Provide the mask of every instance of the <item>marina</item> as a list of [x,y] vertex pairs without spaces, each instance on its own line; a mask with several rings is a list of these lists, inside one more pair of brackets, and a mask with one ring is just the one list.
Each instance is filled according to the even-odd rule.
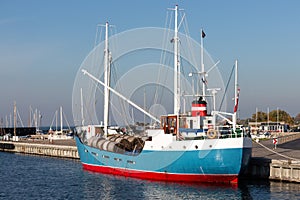
[[181,1],[180,5],[169,2],[153,1],[118,2],[114,1],[86,3],[82,2],[40,2],[30,0],[16,4],[7,0],[1,7],[0,56],[1,77],[0,126],[0,199],[203,199],[284,199],[289,200],[300,199],[300,130],[299,89],[296,83],[300,69],[298,59],[300,29],[297,25],[299,2],[263,2],[259,1],[247,2],[199,2]]
[[[252,156],[247,171],[242,175],[242,179],[250,180],[254,179],[279,181],[300,183],[300,150],[298,145],[300,138],[300,133],[287,133],[286,136],[279,137],[279,144],[275,151],[272,139],[263,140],[258,143],[253,140],[253,147]],[[73,159],[78,160],[79,157],[75,142],[74,140],[55,140],[53,145],[49,140],[25,140],[17,142],[9,141],[0,141],[0,151],[15,153],[20,153],[44,156]]]
[[[201,182],[238,184],[239,178],[248,176],[295,182],[299,180],[298,162],[289,157],[287,162],[282,160],[256,156],[252,153],[254,132],[256,132],[256,143],[270,150],[259,141],[261,136],[266,137],[261,131],[266,130],[272,124],[272,130],[286,131],[288,127],[275,123],[266,123],[255,123],[250,131],[237,122],[237,116],[240,91],[238,73],[238,61],[236,60],[227,81],[226,88],[222,77],[217,66],[219,62],[214,62],[204,50],[203,41],[206,35],[202,28],[200,45],[191,39],[187,32],[180,32],[181,23],[187,23],[185,19],[185,13],[177,5],[169,11],[173,16],[168,29],[159,29],[145,28],[133,31],[145,38],[139,31],[153,32],[152,35],[157,35],[164,39],[147,37],[148,42],[152,43],[155,39],[161,42],[168,42],[167,46],[163,47],[160,57],[173,60],[170,66],[162,59],[158,66],[168,66],[169,70],[163,71],[160,67],[158,73],[152,72],[156,78],[154,96],[164,95],[168,91],[163,91],[159,86],[171,82],[173,93],[167,99],[173,103],[173,108],[161,115],[161,109],[156,113],[146,109],[131,100],[130,90],[122,91],[118,86],[126,87],[126,82],[120,83],[122,77],[113,85],[111,78],[111,72],[116,66],[111,56],[118,48],[114,40],[124,41],[123,36],[131,37],[131,31],[109,36],[110,24],[105,22],[105,39],[98,43],[82,64],[75,79],[73,91],[73,113],[76,132],[74,139],[69,125],[67,132],[63,129],[63,112],[60,106],[60,131],[57,127],[58,121],[58,112],[55,113],[56,123],[55,131],[51,130],[54,123],[53,119],[48,134],[31,135],[27,134],[19,140],[14,127],[13,142],[0,142],[0,148],[4,151],[67,158],[80,159],[84,169],[101,173],[136,178],[162,181]],[[103,98],[103,102],[99,103],[104,111],[97,113],[94,105],[98,91]],[[299,136],[291,135],[287,137],[274,138],[275,149],[278,141],[283,144]],[[134,121],[138,111],[144,115],[144,122]],[[169,74],[169,80],[159,80],[160,73]],[[149,83],[141,82],[140,87],[144,87],[144,98],[146,98],[146,88]],[[156,97],[151,104],[165,106],[163,102],[158,102]],[[16,125],[16,103],[14,103],[14,125]],[[189,58],[194,52],[198,52],[201,57]],[[185,76],[182,70],[185,65],[189,80]],[[36,123],[40,124],[42,118],[40,114]],[[226,103],[226,99],[232,99],[232,103]],[[128,107],[116,107],[126,103]],[[116,113],[121,116],[122,120],[116,118]],[[171,38],[171,45],[169,38],[163,38],[163,34]],[[94,83],[104,87],[95,88]],[[195,48],[188,48],[192,42]],[[31,142],[25,142],[28,135]],[[114,103],[114,98],[118,98],[118,103]],[[135,46],[141,50],[144,46]],[[163,55],[169,51],[171,55]],[[113,116],[114,122],[108,117]],[[277,108],[277,122],[279,111]],[[136,80],[134,84],[140,83]]]
[[[14,199],[21,196],[26,199],[92,199],[103,198],[124,199],[128,198],[130,193],[130,199],[163,199],[167,198],[182,199],[186,198],[187,196],[191,199],[205,198],[214,199],[224,199],[224,197],[231,199],[260,199],[263,197],[269,199],[299,199],[300,184],[284,181],[273,181],[266,178],[262,179],[258,177],[246,178],[241,179],[238,185],[234,186],[213,184],[192,184],[149,181],[118,176],[96,174],[89,171],[83,170],[79,159],[73,159],[58,157],[51,155],[46,157],[36,154],[13,153],[5,152],[1,149],[0,154],[1,160],[0,167],[1,179],[6,181],[0,181],[0,198],[7,199]],[[259,145],[254,145],[253,149],[260,153]],[[300,155],[295,151],[291,150],[289,154]],[[57,141],[57,146],[62,146],[65,144],[61,144]],[[277,150],[284,151],[279,146]],[[255,156],[264,156],[256,153]],[[73,142],[72,147],[76,147]],[[1,140],[0,145],[4,144]],[[275,157],[279,155],[272,154]],[[43,144],[44,146],[51,144]],[[264,141],[266,143],[271,141]],[[15,142],[9,142],[14,144]]]

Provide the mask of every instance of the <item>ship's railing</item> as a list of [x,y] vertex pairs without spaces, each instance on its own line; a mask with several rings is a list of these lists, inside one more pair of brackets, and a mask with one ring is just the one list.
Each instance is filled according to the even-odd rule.
[[[194,140],[217,139],[236,138],[244,137],[248,137],[248,135],[244,129],[245,128],[239,127],[241,126],[236,127],[235,132],[231,126],[217,126],[214,128],[204,130],[196,129],[188,129],[180,128],[179,131],[180,132],[178,140]],[[186,136],[185,137],[183,133],[187,133],[185,132],[189,132],[190,135],[193,135],[194,132],[194,136],[190,137]]]
[[219,134],[218,133],[218,138],[222,139],[225,138],[234,138],[243,137],[247,137],[247,134],[244,128],[240,126],[237,126],[234,131],[233,128],[229,126],[217,126],[216,129]]

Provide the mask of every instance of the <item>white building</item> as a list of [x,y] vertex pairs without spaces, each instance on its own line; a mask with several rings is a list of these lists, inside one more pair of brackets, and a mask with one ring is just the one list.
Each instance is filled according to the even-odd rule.
[[283,122],[274,122],[270,121],[268,122],[249,122],[249,126],[251,131],[251,133],[268,132],[287,132],[289,126],[282,121]]

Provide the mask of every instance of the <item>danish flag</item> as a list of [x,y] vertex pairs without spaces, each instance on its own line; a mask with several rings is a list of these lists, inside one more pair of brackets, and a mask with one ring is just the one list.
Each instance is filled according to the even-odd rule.
[[234,108],[234,113],[236,113],[238,109],[239,97],[240,90],[239,87],[237,91],[237,95],[236,102]]

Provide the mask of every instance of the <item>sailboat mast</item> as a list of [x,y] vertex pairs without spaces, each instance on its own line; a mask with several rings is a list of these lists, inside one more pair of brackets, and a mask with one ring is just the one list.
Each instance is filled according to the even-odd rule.
[[58,110],[56,110],[55,113],[55,121],[56,119],[55,124],[56,122],[55,126],[55,130],[57,133],[58,129],[57,127],[58,123]]
[[63,134],[63,112],[62,114],[63,110],[62,112],[62,106],[60,106],[60,122],[61,130],[61,134]]
[[174,35],[174,114],[179,114],[180,104],[180,62],[179,58],[180,58],[178,42],[179,38],[178,37],[178,5],[176,5],[175,8],[175,16]]
[[[106,22],[105,27],[105,47],[104,54],[105,52],[104,59],[104,82],[105,86],[109,86],[109,75],[110,71],[109,56],[109,51],[108,34],[108,30],[109,26],[108,22]],[[104,87],[104,135],[107,136],[107,132],[109,109],[108,111],[109,103],[109,89],[108,87]]]
[[13,133],[14,131],[14,136],[16,136],[16,132],[17,120],[17,114],[16,101],[14,101],[14,107],[13,111],[14,115],[14,130]]
[[35,110],[34,116],[35,114],[34,121],[35,128],[38,128],[38,120],[37,111],[37,107]]
[[32,126],[31,121],[31,111],[32,109],[30,104],[29,109],[29,124],[28,122],[29,126],[30,128]]

